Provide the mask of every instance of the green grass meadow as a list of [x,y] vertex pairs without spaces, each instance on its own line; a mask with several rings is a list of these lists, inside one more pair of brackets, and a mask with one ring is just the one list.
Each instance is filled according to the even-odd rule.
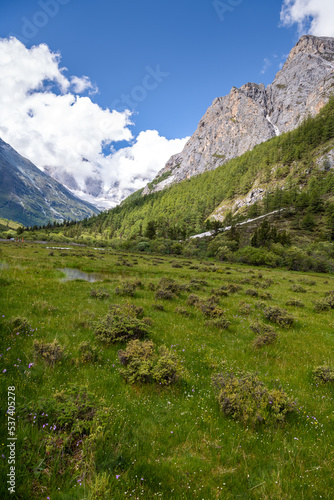
[[[2,418],[0,423],[2,448],[0,498],[24,499],[122,499],[126,498],[203,499],[334,499],[334,383],[317,384],[311,372],[319,365],[334,367],[334,309],[316,312],[314,303],[324,299],[326,293],[334,290],[333,275],[296,272],[163,256],[124,253],[76,246],[69,249],[51,248],[41,244],[2,242],[0,246],[0,378]],[[152,318],[148,337],[158,347],[164,345],[177,354],[180,376],[175,384],[167,386],[152,383],[128,384],[121,376],[117,351],[126,347],[123,342],[105,346],[94,335],[94,323],[107,314],[110,306],[127,303],[143,308],[145,317]],[[269,389],[279,382],[283,389],[297,404],[297,411],[287,417],[283,423],[252,426],[224,415],[217,400],[211,376],[222,371],[256,373]],[[87,427],[60,427],[52,403],[55,393],[69,394],[73,387],[83,388],[89,392],[97,410]],[[238,284],[237,291],[219,297],[219,304],[230,324],[226,330],[205,324],[207,320],[199,309],[186,303],[190,293],[207,300],[217,288]],[[7,399],[8,387],[15,387],[16,403],[16,493],[10,494],[7,489],[8,459]],[[56,339],[64,349],[63,358],[52,366],[35,355],[33,341],[51,343]],[[249,326],[257,320],[274,327],[278,337],[275,343],[256,349],[252,345],[256,335]],[[278,306],[287,310],[296,319],[292,328],[283,328],[264,318],[263,307]],[[184,287],[172,300],[155,300],[155,287],[163,276],[171,278]],[[64,281],[63,268],[79,269],[88,273],[98,273],[101,281],[93,283],[82,280]],[[98,358],[94,361],[83,361],[77,348],[84,340],[97,348]],[[123,282],[141,280],[133,296],[118,295],[116,290]],[[11,321],[18,317],[27,321],[30,327],[24,331],[14,331]],[[91,291],[101,289],[110,296],[102,300],[92,296]],[[285,305],[290,298],[301,301],[305,307]],[[189,315],[181,314],[177,308],[184,308]]]

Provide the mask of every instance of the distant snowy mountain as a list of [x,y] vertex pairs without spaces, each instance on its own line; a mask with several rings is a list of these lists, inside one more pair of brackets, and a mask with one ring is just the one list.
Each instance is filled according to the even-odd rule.
[[61,184],[39,169],[31,162],[23,157],[8,144],[0,138],[0,216],[19,222],[27,226],[44,224],[50,221],[61,221],[65,219],[80,220],[98,213],[98,209],[89,203],[81,200],[76,197]]

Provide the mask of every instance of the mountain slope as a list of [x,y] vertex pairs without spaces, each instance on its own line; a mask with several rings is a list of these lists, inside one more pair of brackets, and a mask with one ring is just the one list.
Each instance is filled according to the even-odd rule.
[[[279,188],[287,198],[287,203],[293,204],[297,195],[307,189],[309,185],[322,179],[333,178],[334,168],[334,99],[330,101],[316,117],[307,119],[297,130],[283,134],[255,147],[254,150],[234,159],[212,171],[208,171],[185,181],[175,184],[165,190],[142,197],[140,191],[132,195],[119,206],[109,211],[101,213],[97,218],[88,220],[85,226],[90,232],[108,233],[108,237],[134,238],[148,233],[148,228],[158,237],[177,239],[201,232],[205,227],[205,220],[214,213],[217,219],[223,220],[227,211],[233,209],[234,215],[241,209],[250,205]],[[289,200],[291,192],[294,197]],[[258,195],[254,194],[258,188]]]
[[44,224],[49,221],[61,221],[65,219],[82,219],[99,213],[97,208],[76,198],[62,185],[38,169],[34,164],[17,153],[11,146],[0,139],[0,216],[14,220],[28,226]]
[[247,151],[252,150],[254,146],[283,133],[290,131],[299,126],[308,115],[315,116],[328,101],[329,97],[334,91],[334,38],[321,38],[307,35],[302,37],[290,53],[288,58],[281,71],[277,74],[273,83],[266,88],[263,84],[249,83],[238,89],[234,87],[228,96],[216,98],[200,121],[197,129],[180,154],[172,156],[165,166],[158,174],[154,181],[144,189],[143,194],[163,189],[172,183],[176,183],[208,170],[212,170]]

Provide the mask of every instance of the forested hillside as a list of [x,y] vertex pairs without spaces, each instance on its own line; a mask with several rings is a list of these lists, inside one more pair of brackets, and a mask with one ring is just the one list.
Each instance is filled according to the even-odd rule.
[[[143,197],[139,191],[130,196],[119,206],[80,224],[86,231],[102,233],[107,238],[124,237],[129,238],[142,235],[178,239],[195,234],[205,229],[205,221],[223,200],[232,201],[237,197],[246,195],[252,187],[256,178],[267,191],[265,210],[269,211],[280,205],[298,204],[301,196],[302,204],[306,203],[303,189],[309,185],[311,198],[316,190],[319,196],[334,189],[333,173],[326,169],[326,164],[317,164],[316,158],[333,148],[334,128],[334,99],[314,119],[310,118],[296,130],[272,139],[213,171],[207,172],[173,186],[166,190]],[[277,189],[283,185],[284,189],[277,198]]]

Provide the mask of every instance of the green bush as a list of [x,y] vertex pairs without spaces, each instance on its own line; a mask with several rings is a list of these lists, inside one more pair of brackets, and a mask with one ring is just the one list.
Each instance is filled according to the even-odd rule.
[[224,315],[225,314],[223,309],[219,307],[217,307],[217,303],[219,303],[219,297],[212,295],[206,300],[199,301],[197,304],[198,309],[201,311],[203,315],[207,317],[216,318]]
[[140,287],[142,284],[140,280],[136,280],[131,282],[129,281],[123,283],[115,289],[115,293],[122,296],[129,296],[133,297],[135,293],[136,288]]
[[177,381],[178,377],[178,366],[175,354],[170,351],[164,346],[160,348],[158,354],[155,352],[154,343],[150,340],[142,342],[138,340],[134,340],[129,342],[127,349],[118,351],[118,355],[120,362],[123,366],[120,372],[124,379],[131,383],[137,383],[155,382],[161,385],[168,385]]
[[195,294],[191,294],[190,296],[189,294],[187,301],[187,305],[197,305],[200,301],[200,300],[199,296]]
[[230,321],[228,320],[224,317],[220,316],[220,317],[210,320],[206,321],[206,323],[205,323],[207,327],[211,327],[219,329],[228,329],[230,325]]
[[190,280],[190,284],[189,284],[191,288],[195,290],[199,290],[204,288],[209,285],[208,284],[207,281],[200,279],[198,279],[194,278]]
[[171,278],[170,278],[165,277],[161,278],[157,286],[155,297],[157,300],[161,299],[166,300],[170,300],[174,298],[175,298],[175,296],[179,294],[182,289],[182,288],[176,281]]
[[92,289],[90,295],[91,297],[96,298],[101,300],[108,299],[110,296],[107,290],[101,288],[99,289]]
[[316,382],[316,383],[320,384],[324,384],[330,382],[330,383],[334,382],[334,370],[330,367],[327,365],[317,366],[313,371],[313,375]]
[[273,327],[262,322],[258,321],[256,323],[252,323],[250,326],[251,330],[255,333],[260,334],[270,334],[275,333],[275,331]]
[[305,293],[308,291],[300,285],[299,284],[295,284],[290,287],[291,292],[292,291],[298,293]]
[[253,343],[253,347],[256,348],[260,348],[266,345],[267,345],[271,344],[275,342],[277,338],[277,336],[276,332],[272,332],[274,333],[267,333],[259,336],[254,339]]
[[258,337],[255,338],[253,342],[253,348],[260,348],[266,345],[271,344],[275,342],[277,338],[277,334],[274,329],[274,328],[270,326],[258,321],[258,322],[251,324],[250,327],[252,331],[258,334]]
[[251,311],[251,304],[248,304],[242,301],[239,305],[238,313],[242,315],[249,315]]
[[334,308],[334,293],[332,292],[330,292],[326,294],[326,298],[315,302],[315,311],[318,312],[326,311]]
[[95,362],[99,360],[98,350],[96,346],[93,345],[86,341],[84,341],[79,344],[78,348],[78,352],[80,361],[85,362]]
[[64,348],[60,345],[56,339],[51,343],[43,343],[42,341],[34,340],[33,346],[35,354],[35,358],[41,358],[49,365],[54,367],[55,363],[59,361],[63,358],[64,352]]
[[9,328],[12,333],[26,333],[30,332],[31,328],[27,319],[23,317],[18,316],[13,318],[9,319],[7,323]]
[[266,308],[265,308],[263,312],[266,318],[282,327],[287,328],[293,326],[294,322],[294,317],[289,314],[286,310],[281,308],[277,306],[271,306]]
[[[227,288],[228,292],[232,293],[236,293],[242,290],[242,288],[241,286],[234,283],[229,283],[227,286]],[[224,288],[225,287],[221,287],[222,291]]]
[[285,304],[288,306],[300,307],[301,308],[305,307],[305,304],[302,302],[296,299],[288,299]]
[[272,295],[268,292],[260,292],[258,296],[259,296],[260,299],[265,300],[272,300]]
[[292,401],[282,389],[276,388],[269,390],[259,379],[256,374],[248,373],[242,373],[238,376],[232,373],[220,374],[213,376],[213,383],[217,391],[217,396],[222,412],[226,415],[250,425],[267,424],[279,422],[283,422],[288,414],[296,411],[296,403]]
[[96,413],[97,408],[93,394],[89,393],[86,388],[74,386],[68,389],[56,392],[47,398],[44,397],[27,404],[20,407],[22,417],[40,427],[49,422],[56,427],[57,432],[61,430],[65,430],[73,432],[79,431],[88,433],[89,424],[87,423],[92,421]]
[[190,316],[190,313],[186,308],[182,307],[176,307],[175,312],[181,315],[188,317]]
[[108,314],[95,324],[95,336],[102,342],[108,344],[119,342],[123,342],[129,340],[143,338],[148,334],[148,325],[138,318],[143,310],[139,311],[134,305],[128,304],[122,306],[118,305],[111,306]]

